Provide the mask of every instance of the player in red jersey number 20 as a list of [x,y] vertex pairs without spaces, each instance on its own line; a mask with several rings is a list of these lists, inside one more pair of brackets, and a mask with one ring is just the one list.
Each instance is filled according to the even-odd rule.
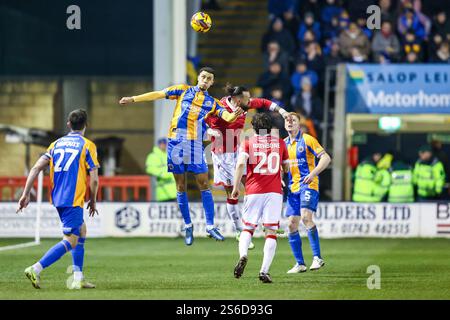
[[283,200],[281,177],[281,166],[285,172],[289,169],[289,157],[285,143],[282,139],[271,134],[273,125],[271,117],[266,113],[261,113],[254,116],[252,120],[252,125],[256,135],[244,142],[241,146],[234,178],[232,197],[237,200],[239,193],[239,185],[246,165],[247,173],[242,221],[245,226],[239,241],[239,250],[240,258],[234,270],[234,277],[241,278],[248,260],[248,248],[254,232],[261,220],[265,230],[266,238],[264,248],[263,261],[259,275],[259,279],[264,283],[272,283],[269,270],[275,254],[277,243],[277,238],[276,234],[281,216]]

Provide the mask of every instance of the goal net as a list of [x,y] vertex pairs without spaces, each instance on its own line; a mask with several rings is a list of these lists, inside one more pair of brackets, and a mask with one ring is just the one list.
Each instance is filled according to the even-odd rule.
[[30,202],[30,204],[18,214],[14,211],[17,209],[17,203],[9,203],[0,209],[0,251],[3,251],[28,247],[35,246],[40,244],[40,231],[42,208],[43,184],[43,173],[42,170],[38,176],[38,180],[36,194],[36,202],[34,203]]

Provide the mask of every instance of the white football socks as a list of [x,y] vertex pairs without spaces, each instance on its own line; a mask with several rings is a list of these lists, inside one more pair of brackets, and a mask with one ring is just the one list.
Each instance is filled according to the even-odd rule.
[[83,279],[83,275],[82,271],[74,271],[74,280],[77,281],[82,281]]
[[264,252],[263,261],[260,272],[267,273],[269,272],[269,269],[274,258],[277,245],[277,240],[273,238],[266,238],[264,248]]
[[240,257],[247,256],[248,254],[248,248],[250,244],[252,239],[252,235],[251,233],[244,230],[245,231],[241,232],[239,240],[239,251]]
[[40,262],[35,263],[33,266],[32,266],[35,272],[35,273],[39,275],[43,269],[42,264],[41,266]]

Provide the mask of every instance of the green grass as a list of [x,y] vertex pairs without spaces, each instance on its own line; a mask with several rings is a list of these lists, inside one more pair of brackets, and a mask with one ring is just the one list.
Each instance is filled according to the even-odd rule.
[[[262,259],[263,239],[255,239],[256,249],[250,252],[248,265],[243,277],[237,280],[233,278],[233,269],[238,257],[236,240],[228,239],[222,243],[197,237],[192,247],[186,247],[181,239],[145,238],[106,238],[102,239],[88,239],[86,243],[85,276],[98,286],[93,290],[70,291],[66,289],[65,282],[69,275],[65,271],[71,264],[71,256],[67,255],[42,273],[42,290],[35,290],[23,274],[23,270],[40,258],[43,253],[58,240],[54,239],[45,239],[40,246],[15,250],[0,252],[0,299],[450,299],[450,239],[345,239],[321,240],[322,252],[327,265],[319,271],[290,275],[285,273],[294,263],[286,237],[279,239],[277,252],[271,270],[274,284],[261,284],[257,277]],[[369,290],[366,285],[369,276],[366,272],[369,265],[378,265],[381,269],[381,290]],[[308,240],[303,238],[303,245],[306,262],[311,263],[311,253]],[[1,239],[0,246],[18,242],[17,239]]]

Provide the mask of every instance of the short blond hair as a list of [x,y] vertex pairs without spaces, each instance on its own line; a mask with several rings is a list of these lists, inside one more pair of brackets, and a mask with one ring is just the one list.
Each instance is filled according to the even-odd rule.
[[294,112],[289,112],[290,115],[295,117],[299,120],[299,124],[302,125],[306,124],[306,118],[298,113]]

